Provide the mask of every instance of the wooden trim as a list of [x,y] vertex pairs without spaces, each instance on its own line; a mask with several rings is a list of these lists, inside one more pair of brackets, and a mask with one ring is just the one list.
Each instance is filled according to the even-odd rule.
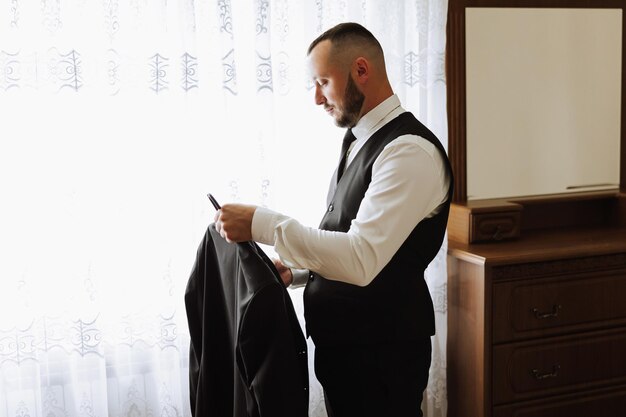
[[447,366],[448,396],[455,400],[448,403],[448,416],[453,417],[487,417],[491,415],[490,400],[490,392],[489,359],[485,347],[491,344],[484,332],[485,327],[489,327],[488,317],[485,317],[485,301],[484,265],[480,263],[466,262],[450,256],[448,262],[449,267],[448,290],[449,306],[448,315]]
[[449,5],[447,29],[446,64],[448,123],[448,152],[454,176],[454,189],[452,202],[463,202],[467,199],[466,178],[466,92],[465,69],[465,10],[461,0],[451,0]]
[[625,21],[626,16],[624,16],[625,11],[626,1],[623,0],[616,3],[621,3],[622,13],[622,65],[621,88],[621,114],[620,137],[620,191],[626,192],[626,129],[625,125],[626,121],[626,96],[625,92],[626,74],[626,59],[625,55],[626,36]]
[[602,8],[624,8],[624,0],[463,0],[456,2],[466,7],[509,7],[532,8],[593,8],[597,9]]

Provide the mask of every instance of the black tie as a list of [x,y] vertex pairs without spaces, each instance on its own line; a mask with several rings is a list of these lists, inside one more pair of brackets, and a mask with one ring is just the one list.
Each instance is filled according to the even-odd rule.
[[348,129],[343,139],[341,153],[342,156],[337,170],[337,182],[339,182],[345,168],[346,163],[347,159],[348,150],[352,142],[356,140],[356,137],[352,133],[351,129]]

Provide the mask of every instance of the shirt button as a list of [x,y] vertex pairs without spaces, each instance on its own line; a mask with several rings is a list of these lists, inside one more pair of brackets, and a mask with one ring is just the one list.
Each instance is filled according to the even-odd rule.
[[328,211],[331,212],[335,209],[334,208],[333,204],[330,204],[328,208]]

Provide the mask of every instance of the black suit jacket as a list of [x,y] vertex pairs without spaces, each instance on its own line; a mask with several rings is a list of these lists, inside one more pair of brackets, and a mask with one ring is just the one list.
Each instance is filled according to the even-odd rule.
[[251,242],[230,245],[219,235],[212,224],[208,229],[197,253],[197,257],[185,292],[185,302],[191,339],[190,354],[190,394],[192,414],[196,417],[306,417],[308,413],[308,377],[306,344],[290,298],[272,262],[258,246]]

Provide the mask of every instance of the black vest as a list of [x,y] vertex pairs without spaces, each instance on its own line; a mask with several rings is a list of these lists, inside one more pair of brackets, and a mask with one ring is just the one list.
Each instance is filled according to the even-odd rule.
[[385,146],[400,136],[408,134],[420,136],[434,144],[442,154],[449,174],[450,181],[447,200],[438,214],[433,217],[421,220],[389,262],[368,286],[363,287],[326,279],[312,270],[304,293],[305,313],[307,331],[317,346],[329,346],[345,344],[368,344],[394,342],[417,339],[435,334],[433,304],[424,277],[424,271],[440,249],[445,233],[452,193],[452,172],[444,148],[434,134],[407,111],[391,121],[379,130],[368,140],[342,175],[334,193],[329,194],[328,209],[320,224],[320,229],[344,232],[348,231],[371,181],[372,165]]

